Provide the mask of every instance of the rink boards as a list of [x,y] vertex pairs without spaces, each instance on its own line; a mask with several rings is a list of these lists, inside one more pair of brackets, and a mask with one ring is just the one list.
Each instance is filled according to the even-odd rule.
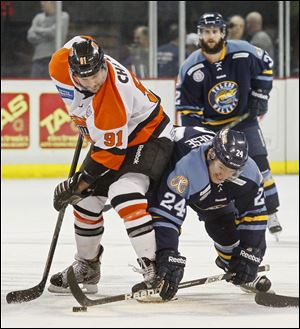
[[[40,177],[66,177],[73,154],[73,147],[76,143],[77,137],[76,129],[70,126],[70,119],[62,102],[52,82],[48,80],[1,80],[1,151],[2,155],[1,170],[3,178]],[[269,112],[262,121],[261,125],[268,150],[272,171],[277,174],[298,173],[299,151],[299,79],[279,79],[274,81],[274,86],[270,96]],[[159,80],[153,79],[142,81],[146,86],[161,97],[163,106],[173,122],[176,123],[176,117],[174,108],[175,96],[175,80]],[[85,151],[81,153],[83,158],[88,148],[85,144]]]

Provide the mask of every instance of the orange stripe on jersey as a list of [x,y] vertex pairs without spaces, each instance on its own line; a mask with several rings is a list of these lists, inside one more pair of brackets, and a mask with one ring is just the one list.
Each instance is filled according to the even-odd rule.
[[60,82],[68,85],[73,86],[73,83],[69,75],[69,71],[68,58],[69,49],[65,48],[61,48],[61,49],[54,53],[49,64],[49,70],[50,76]]
[[91,158],[95,161],[101,164],[110,169],[117,170],[119,170],[125,158],[125,155],[116,155],[104,150],[100,150],[91,154]]
[[114,129],[125,126],[127,122],[126,110],[121,97],[115,84],[115,74],[111,64],[107,61],[106,61],[108,69],[107,79],[98,92],[94,97],[93,102],[95,126],[101,130],[109,130]]
[[145,143],[151,136],[155,130],[157,128],[164,118],[164,112],[162,106],[160,106],[160,110],[156,117],[141,129],[137,134],[135,138],[128,144],[128,147],[131,147],[136,145]]
[[84,35],[80,35],[80,37],[91,40],[94,40],[94,38],[90,36]]
[[118,213],[120,217],[124,219],[124,221],[129,221],[137,219],[149,214],[146,210],[148,206],[146,202],[145,204],[132,205],[121,209],[120,210]]
[[80,215],[79,214],[79,213],[74,210],[73,213],[77,220],[80,222],[93,225],[97,224],[103,221],[103,216],[101,215],[100,219],[95,221],[91,220],[85,218]]

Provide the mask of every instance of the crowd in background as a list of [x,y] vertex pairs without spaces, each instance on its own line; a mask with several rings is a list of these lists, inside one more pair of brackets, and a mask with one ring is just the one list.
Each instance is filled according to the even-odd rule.
[[[32,20],[29,28],[26,32],[26,40],[22,42],[26,46],[26,50],[30,49],[30,70],[27,53],[11,49],[6,41],[1,58],[1,66],[2,76],[21,76],[36,78],[48,78],[48,63],[56,48],[55,40],[56,34],[56,6],[55,1],[40,1],[40,11],[32,14]],[[136,24],[130,31],[126,31],[128,42],[126,40],[116,41],[107,33],[97,30],[99,37],[93,33],[96,29],[84,30],[74,34],[70,27],[70,22],[72,18],[65,9],[61,16],[62,44],[75,35],[80,34],[90,35],[98,39],[108,54],[113,56],[140,78],[149,78],[149,31],[147,25]],[[244,16],[235,14],[227,18],[228,34],[227,39],[245,40],[256,46],[268,51],[275,63],[274,73],[277,74],[278,49],[277,30],[264,27],[263,14],[257,11],[251,11]],[[163,30],[163,42],[159,42],[157,52],[158,78],[174,78],[178,75],[179,53],[178,26],[176,21],[172,21]],[[198,37],[196,33],[196,25],[193,29],[187,27],[186,44],[186,57],[198,48]],[[292,76],[298,76],[299,68],[298,42],[292,44],[291,54],[292,64]],[[13,65],[13,57],[26,57],[27,64],[23,70]],[[1,4],[2,10],[2,18],[9,14],[14,15],[11,4],[5,8]],[[116,55],[116,48],[120,49]],[[16,54],[10,54],[13,50]]]

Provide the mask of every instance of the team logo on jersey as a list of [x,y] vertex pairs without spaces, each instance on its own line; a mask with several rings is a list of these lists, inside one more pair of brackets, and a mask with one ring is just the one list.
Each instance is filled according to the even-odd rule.
[[236,82],[232,81],[222,81],[217,84],[209,91],[208,98],[209,103],[214,110],[220,114],[228,114],[232,112],[236,107],[238,103],[239,97],[238,86]]
[[193,74],[193,80],[196,82],[201,82],[204,78],[204,73],[199,69],[200,70],[196,70]]
[[91,139],[89,131],[86,124],[86,119],[84,118],[73,115],[70,115],[71,119],[75,125],[76,125],[80,132],[85,138],[88,141],[93,144],[96,143]]
[[187,188],[189,183],[187,178],[183,176],[176,176],[171,180],[170,184],[172,188],[173,187],[179,194],[183,194],[186,189]]

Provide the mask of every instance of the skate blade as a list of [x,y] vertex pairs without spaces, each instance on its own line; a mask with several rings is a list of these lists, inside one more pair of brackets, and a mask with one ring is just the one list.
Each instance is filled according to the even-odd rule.
[[[71,294],[71,290],[68,288],[58,287],[52,284],[50,284],[48,288],[48,291],[51,293],[68,295]],[[79,284],[80,287],[84,294],[94,294],[98,292],[98,286],[94,284]]]

